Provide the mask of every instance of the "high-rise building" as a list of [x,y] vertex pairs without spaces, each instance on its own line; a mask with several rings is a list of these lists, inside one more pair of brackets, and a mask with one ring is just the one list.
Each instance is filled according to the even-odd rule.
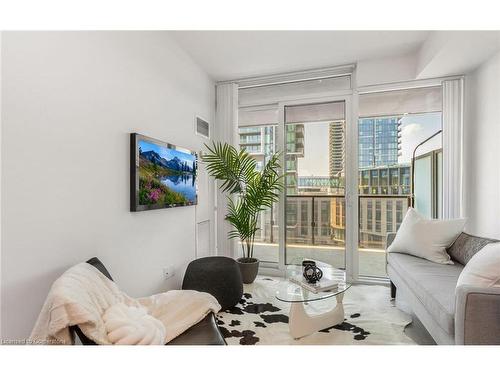
[[359,195],[401,195],[405,196],[410,194],[410,180],[411,168],[409,163],[401,163],[401,164],[390,166],[385,166],[360,169],[359,172]]
[[[403,218],[403,214],[408,206],[410,189],[410,164],[398,164],[398,157],[400,153],[400,130],[401,118],[397,116],[390,117],[370,118],[361,118],[358,123],[359,155],[359,233],[360,247],[384,248],[386,233],[397,230]],[[384,199],[384,195],[391,195]]]
[[298,159],[304,157],[304,124],[287,124],[285,127],[286,151],[285,168],[286,174],[285,179],[286,189],[286,193],[290,195],[297,194],[298,192]]
[[390,166],[398,163],[399,147],[399,138],[400,117],[383,117],[379,118],[363,118],[358,121],[359,128],[358,132],[359,144],[359,168],[369,168],[383,166]]
[[329,173],[331,177],[339,177],[343,175],[344,171],[345,163],[344,164],[345,156],[345,148],[344,144],[345,134],[345,121],[337,121],[329,124]]
[[362,169],[359,172],[359,235],[360,247],[369,248],[384,248],[387,233],[396,231],[398,230],[409,204],[410,184],[410,178],[411,168],[409,163],[403,164]]
[[[276,126],[270,125],[265,126],[239,127],[239,145],[241,149],[245,149],[257,162],[257,168],[261,169],[270,156],[276,152],[277,138]],[[285,168],[285,182],[287,194],[292,195],[298,194],[298,159],[304,156],[304,124],[287,124],[285,128],[286,151]],[[265,242],[274,242],[278,239],[277,210],[269,209],[261,213],[260,218],[260,229],[256,235],[257,240]],[[297,217],[296,206],[292,204],[287,207],[287,217],[289,221],[297,222]]]
[[[380,249],[384,248],[387,232],[396,232],[402,221],[409,204],[410,182],[410,164],[401,164],[390,167],[380,167],[359,169],[359,244],[360,248],[369,248]],[[341,198],[336,198],[332,201],[331,214],[332,237],[341,242],[345,227],[345,200]]]
[[239,127],[239,142],[240,148],[245,149],[257,162],[257,166],[260,170],[267,158],[275,152],[276,138],[276,126],[262,126],[258,127]]
[[[270,156],[276,152],[277,137],[276,126],[269,125],[269,126],[239,127],[239,145],[241,149],[245,149],[257,162],[257,167],[261,168]],[[290,184],[296,187],[298,174],[297,167],[298,158],[304,157],[304,124],[290,124],[285,127],[286,149],[286,171],[289,176]]]

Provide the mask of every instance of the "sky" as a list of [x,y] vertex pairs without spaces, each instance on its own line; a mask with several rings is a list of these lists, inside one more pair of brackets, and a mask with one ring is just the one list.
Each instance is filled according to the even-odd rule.
[[[441,129],[441,113],[430,113],[426,114],[410,115],[403,116],[401,129],[402,141],[401,145],[402,147],[402,154],[398,159],[398,163],[410,162],[414,148],[421,142],[436,132]],[[439,134],[417,149],[417,156],[442,147],[442,134]]]
[[159,154],[159,155],[167,160],[171,160],[176,156],[181,160],[191,163],[196,159],[193,155],[183,152],[172,149],[167,148],[144,140],[139,140],[139,147],[141,147],[143,153],[144,152],[153,150]]
[[317,122],[315,123],[304,123],[304,157],[298,159],[298,176],[329,176],[329,122]]
[[[329,122],[304,123],[304,158],[298,158],[298,172],[299,176],[329,176],[329,162],[328,158],[329,142]],[[427,113],[425,114],[411,114],[403,116],[401,130],[401,155],[398,159],[398,163],[410,163],[413,150],[418,144],[441,128],[441,113]],[[432,150],[441,148],[442,138],[440,134],[422,146],[418,149],[417,156]]]

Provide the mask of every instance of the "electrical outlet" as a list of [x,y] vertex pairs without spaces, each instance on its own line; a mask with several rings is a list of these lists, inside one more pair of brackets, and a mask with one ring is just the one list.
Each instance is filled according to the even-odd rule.
[[175,270],[173,266],[171,266],[163,268],[163,276],[164,280],[165,280],[169,279],[175,275]]

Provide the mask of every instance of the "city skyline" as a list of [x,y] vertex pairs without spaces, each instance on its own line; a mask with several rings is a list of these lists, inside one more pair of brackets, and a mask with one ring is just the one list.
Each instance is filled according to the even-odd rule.
[[[329,147],[329,126],[332,121],[325,121],[323,122],[312,122],[304,124],[304,156],[298,160],[298,175],[302,177],[319,176],[330,176],[328,153]],[[411,158],[414,148],[422,141],[437,131],[441,129],[441,112],[417,114],[410,114],[401,116],[401,155],[398,156],[398,164],[407,163],[411,162]],[[418,149],[417,156],[442,147],[442,137],[438,135],[427,143]]]

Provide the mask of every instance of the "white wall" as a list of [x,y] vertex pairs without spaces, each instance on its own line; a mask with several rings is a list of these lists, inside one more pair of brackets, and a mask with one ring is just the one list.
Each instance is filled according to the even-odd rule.
[[[102,260],[123,290],[133,296],[141,296],[179,287],[187,263],[195,257],[195,221],[211,219],[213,194],[204,177],[200,183],[200,205],[135,213],[129,212],[129,132],[137,132],[195,150],[201,149],[204,140],[194,136],[194,116],[198,114],[213,123],[215,99],[213,82],[171,39],[167,32],[8,32],[3,34],[2,47],[2,254],[2,338],[24,338],[28,336],[52,282],[67,268],[96,255]],[[166,282],[162,280],[162,267],[174,265],[177,275]]]
[[379,84],[411,80],[415,79],[416,71],[416,55],[413,53],[403,55],[385,58],[365,60],[359,61],[357,64],[357,82],[358,86],[372,85]]
[[469,233],[500,239],[500,51],[472,73],[466,76],[466,104],[465,108],[466,114],[464,126],[464,139],[465,210],[466,215],[469,219],[466,229]]

